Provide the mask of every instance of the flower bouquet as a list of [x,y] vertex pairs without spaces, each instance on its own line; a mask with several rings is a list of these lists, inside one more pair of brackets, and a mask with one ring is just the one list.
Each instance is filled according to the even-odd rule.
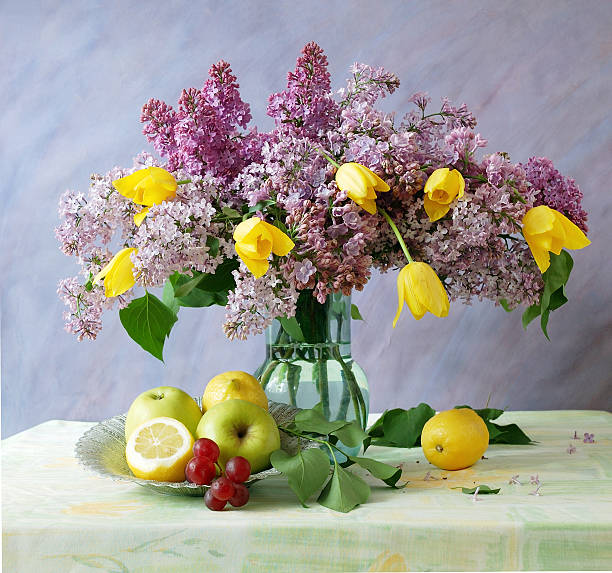
[[[183,89],[176,108],[153,98],[141,110],[144,133],[162,159],[141,152],[131,166],[92,176],[88,194],[67,191],[59,200],[62,222],[55,232],[64,253],[78,258],[82,276],[62,280],[57,291],[66,304],[66,329],[81,338],[94,339],[100,330],[102,310],[118,306],[121,322],[133,340],[159,359],[181,307],[226,306],[224,332],[229,339],[244,339],[275,324],[274,341],[290,349],[274,359],[287,364],[287,377],[301,344],[311,345],[299,357],[320,365],[334,358],[333,349],[317,354],[324,342],[342,346],[341,323],[335,340],[328,314],[350,320],[339,298],[365,287],[374,269],[397,272],[398,304],[394,327],[405,303],[417,321],[429,312],[439,317],[447,316],[450,302],[488,299],[508,311],[524,306],[523,326],[539,316],[545,336],[550,312],[566,303],[565,288],[573,263],[567,250],[586,247],[587,216],[581,205],[582,194],[574,181],[561,175],[547,158],[532,158],[523,164],[512,163],[506,153],[478,154],[488,143],[475,131],[476,119],[464,104],[456,108],[447,98],[435,109],[424,92],[412,96],[413,109],[401,116],[380,111],[378,101],[399,88],[399,78],[383,69],[355,63],[345,87],[333,93],[325,54],[314,42],[305,46],[294,70],[288,74],[287,90],[270,95],[267,110],[276,125],[269,133],[250,127],[250,107],[241,99],[235,77],[226,61],[213,65],[202,88]],[[349,380],[349,393],[364,425],[366,411],[356,395],[362,391],[353,367],[340,352],[340,374]],[[317,365],[317,390],[321,396],[328,374]],[[161,300],[149,291],[150,287],[164,287]],[[361,317],[358,308],[348,305],[353,318]],[[146,289],[138,298],[135,286]]]

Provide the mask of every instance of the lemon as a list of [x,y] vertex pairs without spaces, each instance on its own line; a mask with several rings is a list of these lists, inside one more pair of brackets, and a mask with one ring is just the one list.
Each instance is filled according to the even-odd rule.
[[139,478],[158,481],[176,482],[185,481],[185,468],[188,462],[193,456],[194,438],[184,424],[172,418],[164,417],[158,417],[149,420],[137,427],[131,434],[126,446],[126,459],[129,467],[134,475]]
[[461,408],[441,412],[429,419],[423,427],[421,438],[422,449],[428,461],[439,468],[447,470],[456,470],[466,468],[478,461],[488,448],[489,434],[486,425],[481,417],[470,408]]
[[266,395],[258,380],[248,373],[241,371],[229,371],[217,375],[210,380],[205,389],[202,399],[202,411],[205,412],[217,403],[231,399],[239,399],[247,401],[257,405],[268,411],[268,400]]

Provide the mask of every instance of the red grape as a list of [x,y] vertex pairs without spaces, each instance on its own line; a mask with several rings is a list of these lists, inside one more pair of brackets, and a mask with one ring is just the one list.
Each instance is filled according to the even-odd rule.
[[204,457],[209,459],[213,463],[217,461],[220,453],[218,445],[212,440],[207,438],[201,438],[196,440],[193,447],[193,452],[195,457]]
[[242,507],[248,502],[249,498],[249,490],[244,484],[240,483],[234,484],[235,492],[233,496],[229,500],[230,504],[235,507]]
[[187,480],[198,485],[210,485],[216,474],[216,468],[214,463],[210,459],[202,457],[193,457],[187,464],[185,471],[185,475]]
[[226,477],[220,477],[213,481],[210,490],[215,497],[220,500],[227,501],[234,495],[235,491],[235,487],[231,480]]
[[227,502],[224,500],[220,500],[214,496],[211,489],[208,489],[204,496],[204,501],[206,505],[210,510],[215,511],[221,511],[225,506]]
[[228,460],[225,467],[225,473],[227,477],[235,483],[242,483],[248,480],[251,470],[250,462],[246,458],[239,456],[235,456]]

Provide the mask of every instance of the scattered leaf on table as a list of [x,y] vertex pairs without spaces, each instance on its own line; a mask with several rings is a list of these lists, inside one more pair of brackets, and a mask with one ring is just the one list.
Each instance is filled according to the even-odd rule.
[[478,488],[478,494],[497,494],[501,488],[493,489],[486,485],[481,485],[472,488],[458,487],[454,487],[450,489],[461,489],[463,494],[474,494]]

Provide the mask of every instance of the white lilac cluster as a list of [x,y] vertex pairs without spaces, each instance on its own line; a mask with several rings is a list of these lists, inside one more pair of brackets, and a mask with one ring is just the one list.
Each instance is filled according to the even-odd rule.
[[239,269],[233,272],[236,283],[235,289],[229,293],[225,319],[223,327],[224,332],[229,339],[246,339],[249,335],[262,333],[277,317],[291,316],[295,314],[298,292],[292,285],[283,285],[283,280],[273,271],[256,280],[243,264]]
[[[223,224],[211,222],[216,211],[211,202],[211,194],[215,191],[210,182],[195,178],[189,183],[179,186],[175,199],[151,207],[144,222],[134,234],[132,245],[138,249],[133,259],[138,281],[142,286],[162,286],[167,278],[175,272],[182,272],[187,269],[208,273],[214,272],[219,264],[224,260],[235,256],[233,246],[223,234]],[[211,256],[210,247],[207,243],[209,236],[219,239],[218,254]]]

